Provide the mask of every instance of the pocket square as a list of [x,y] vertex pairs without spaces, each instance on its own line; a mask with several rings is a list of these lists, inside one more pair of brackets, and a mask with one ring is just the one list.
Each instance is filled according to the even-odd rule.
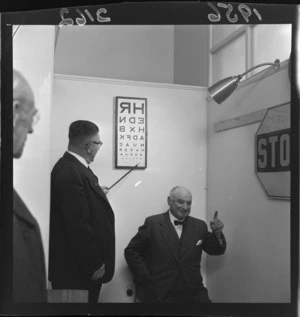
[[198,240],[198,243],[197,241],[196,246],[201,245],[203,241],[202,240]]

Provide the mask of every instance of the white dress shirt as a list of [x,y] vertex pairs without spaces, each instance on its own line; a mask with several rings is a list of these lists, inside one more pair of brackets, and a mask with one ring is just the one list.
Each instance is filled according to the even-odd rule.
[[174,227],[177,234],[179,238],[181,237],[183,226],[179,224],[180,225],[175,226],[174,221],[175,220],[181,221],[180,220],[174,217],[170,211],[169,209],[169,212],[170,220],[173,226]]

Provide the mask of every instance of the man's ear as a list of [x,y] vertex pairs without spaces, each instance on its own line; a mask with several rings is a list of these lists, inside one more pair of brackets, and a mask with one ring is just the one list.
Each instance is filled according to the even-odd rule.
[[18,120],[19,116],[20,103],[18,101],[14,100],[13,103],[13,128],[15,128],[17,120]]
[[87,151],[89,155],[91,151],[90,149],[90,143],[86,145]]
[[167,198],[168,205],[170,206],[170,202],[171,200],[169,196]]

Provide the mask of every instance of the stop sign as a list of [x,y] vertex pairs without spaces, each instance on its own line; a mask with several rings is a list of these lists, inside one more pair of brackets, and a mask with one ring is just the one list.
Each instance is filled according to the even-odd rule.
[[271,198],[290,199],[290,103],[280,105],[270,108],[267,111],[256,134],[256,173],[267,195]]

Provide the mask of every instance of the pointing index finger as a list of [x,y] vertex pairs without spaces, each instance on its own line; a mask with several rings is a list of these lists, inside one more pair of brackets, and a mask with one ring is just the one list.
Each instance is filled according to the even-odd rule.
[[214,214],[214,218],[212,219],[217,219],[218,217],[218,210],[216,210]]

